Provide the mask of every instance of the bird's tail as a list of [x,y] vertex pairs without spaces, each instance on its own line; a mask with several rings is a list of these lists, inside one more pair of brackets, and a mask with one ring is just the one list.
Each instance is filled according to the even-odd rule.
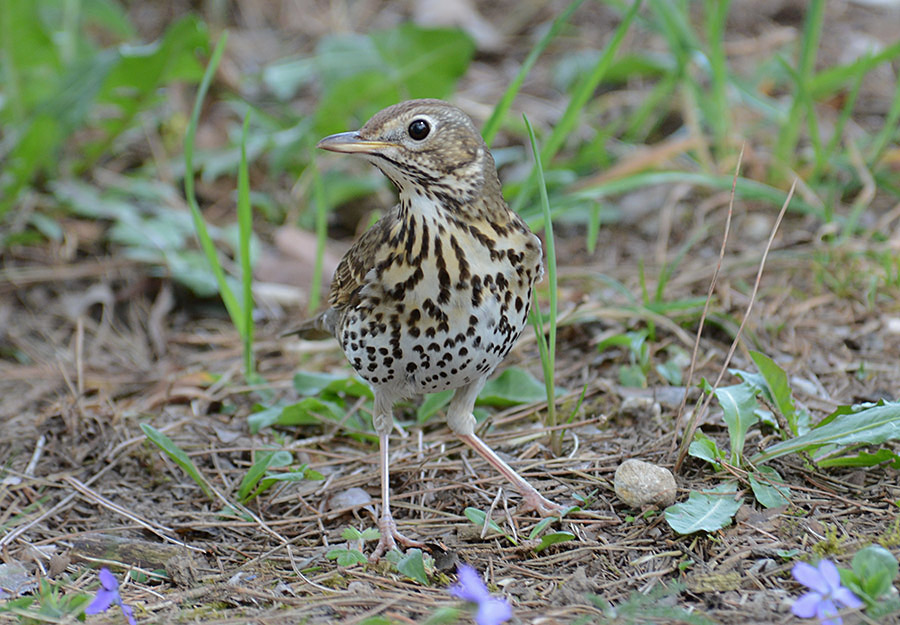
[[307,320],[298,327],[289,331],[285,332],[282,336],[296,335],[300,338],[307,340],[323,340],[335,337],[335,330],[338,313],[333,308],[329,308],[313,318]]

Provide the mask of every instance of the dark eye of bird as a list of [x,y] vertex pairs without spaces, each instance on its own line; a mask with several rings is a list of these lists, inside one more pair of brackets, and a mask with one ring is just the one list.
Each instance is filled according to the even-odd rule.
[[430,126],[428,122],[422,119],[416,119],[410,123],[408,130],[409,136],[415,140],[420,141],[426,138],[430,131]]

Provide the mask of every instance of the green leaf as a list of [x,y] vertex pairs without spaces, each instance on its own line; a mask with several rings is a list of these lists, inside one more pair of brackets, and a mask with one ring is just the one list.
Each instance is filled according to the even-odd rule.
[[557,520],[557,517],[547,517],[538,522],[529,534],[528,540],[533,540],[551,523]]
[[357,564],[366,564],[367,560],[364,554],[362,554],[358,549],[332,549],[326,553],[326,558],[332,560],[336,560],[337,565],[345,568],[353,566]]
[[511,367],[503,371],[497,378],[487,381],[476,402],[480,405],[488,405],[498,407],[505,407],[542,401],[547,399],[545,386],[527,371],[517,367]]
[[824,445],[850,445],[860,443],[874,445],[900,438],[900,402],[882,402],[848,413],[841,408],[838,409],[839,415],[825,425],[818,426],[804,435],[773,445],[755,456],[750,460],[755,464],[793,453],[804,451],[812,451]]
[[790,504],[790,491],[788,487],[783,484],[783,480],[779,474],[773,468],[765,466],[759,466],[756,474],[752,473],[749,476],[751,488],[757,500],[762,505],[767,508],[773,508]]
[[214,492],[191,459],[167,436],[149,424],[141,423],[140,427],[149,440],[159,447],[163,452],[190,476],[210,499],[215,499]]
[[562,531],[543,535],[539,545],[535,547],[534,551],[538,553],[552,545],[572,540],[575,538],[575,535],[569,532]]
[[737,464],[741,461],[746,434],[749,428],[759,420],[755,412],[757,404],[755,391],[750,384],[742,383],[742,384],[719,388],[715,390],[715,395],[723,409],[723,416],[728,428],[730,440],[731,454],[730,459],[733,464]]
[[282,450],[275,450],[271,451],[264,451],[258,454],[256,460],[245,475],[241,482],[238,491],[238,497],[241,503],[246,503],[253,489],[264,475],[269,468],[274,467],[281,467],[289,465],[293,461],[293,457],[289,452]]
[[463,612],[459,608],[450,606],[436,608],[422,625],[454,625],[460,621]]
[[790,425],[794,435],[798,434],[796,420],[795,407],[785,371],[770,358],[761,352],[751,350],[750,355],[765,380],[769,396],[781,414]]
[[672,529],[680,534],[688,534],[700,531],[714,532],[730,524],[734,516],[743,503],[743,497],[735,498],[737,483],[733,481],[728,481],[711,490],[702,492],[692,491],[687,502],[672,505],[665,510],[665,518]]
[[314,397],[307,397],[298,402],[285,406],[274,406],[252,414],[247,418],[251,433],[256,433],[263,428],[275,425],[289,426],[300,425],[312,425],[320,423],[323,417],[334,420],[340,419],[344,413],[343,409],[335,403],[324,401]]
[[336,396],[341,394],[356,397],[373,397],[371,389],[365,382],[355,375],[340,375],[327,373],[298,371],[294,376],[293,385],[298,394],[306,396],[325,394]]
[[488,519],[485,512],[476,508],[470,507],[466,507],[463,514],[474,524],[479,527],[484,527],[486,522],[489,529],[498,534],[503,536],[513,544],[517,546],[518,542],[501,529],[499,525],[492,520]]
[[353,527],[347,527],[341,532],[341,537],[348,541],[361,539],[362,535],[360,531]]
[[418,423],[423,423],[446,406],[454,395],[455,390],[449,390],[428,394],[417,409],[416,415]]
[[429,585],[425,569],[422,550],[417,548],[413,548],[408,550],[402,558],[397,562],[397,570],[401,573],[425,586]]
[[900,566],[895,556],[888,550],[878,545],[869,545],[858,552],[851,561],[851,569],[860,582],[865,593],[875,601],[891,591],[893,580],[897,577]]
[[817,461],[817,465],[821,467],[849,466],[854,467],[866,467],[875,466],[883,463],[890,462],[892,468],[896,469],[900,468],[900,455],[887,448],[882,448],[873,453],[863,451],[850,455],[835,457],[831,457]]
[[724,455],[718,448],[714,440],[708,437],[701,431],[696,430],[694,437],[694,441],[690,444],[688,453],[692,456],[706,461],[719,468],[720,461],[724,460]]

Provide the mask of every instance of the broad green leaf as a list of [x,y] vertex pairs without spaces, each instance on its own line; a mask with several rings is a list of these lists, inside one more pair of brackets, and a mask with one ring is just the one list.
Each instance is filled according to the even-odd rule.
[[292,454],[284,450],[273,450],[271,451],[264,451],[257,454],[257,459],[244,476],[238,490],[238,497],[242,504],[246,502],[251,491],[265,474],[268,469],[272,467],[281,467],[289,465],[293,460]]
[[700,531],[714,532],[730,524],[734,516],[743,503],[743,497],[736,498],[735,494],[738,489],[737,483],[733,481],[728,481],[709,491],[698,492],[693,490],[689,495],[688,501],[672,505],[665,510],[665,518],[672,529],[680,534],[689,534]]
[[496,378],[487,382],[478,397],[477,404],[504,407],[541,401],[546,401],[547,397],[545,386],[527,371],[517,367],[510,367],[504,371]]
[[706,436],[703,432],[698,429],[695,433],[694,437],[694,441],[690,444],[688,453],[692,456],[706,461],[718,467],[720,462],[724,459],[724,455],[718,448],[714,440]]
[[900,438],[900,402],[883,402],[848,413],[839,408],[840,414],[825,425],[819,426],[801,436],[773,445],[750,459],[756,464],[789,454],[804,451],[812,451],[824,445],[850,445],[860,443],[874,445]]
[[749,477],[751,488],[757,500],[762,505],[767,508],[773,508],[788,505],[790,502],[790,491],[788,487],[783,484],[783,479],[772,467],[760,466],[757,474],[751,473]]
[[353,527],[347,527],[341,532],[341,537],[348,541],[361,539],[362,535],[360,531]]
[[214,499],[215,495],[206,480],[186,453],[182,450],[167,436],[149,424],[141,423],[140,426],[147,438],[156,445],[192,478],[210,499]]
[[858,552],[852,560],[851,567],[866,594],[874,600],[877,600],[891,590],[893,580],[897,577],[899,568],[897,559],[890,551],[878,545],[869,545]]
[[756,394],[752,386],[746,383],[720,388],[715,390],[715,395],[723,409],[723,416],[729,431],[731,454],[730,459],[733,464],[738,464],[741,459],[747,430],[758,420],[755,410],[757,405]]
[[423,423],[446,406],[450,401],[455,391],[451,390],[442,391],[437,393],[428,394],[417,409],[416,415],[418,423]]
[[449,606],[443,606],[434,610],[421,625],[453,625],[460,622],[463,612],[460,608]]
[[557,520],[557,517],[546,517],[537,524],[535,526],[529,534],[529,540],[533,540],[551,523]]
[[295,425],[312,425],[322,422],[322,417],[334,420],[340,419],[344,413],[343,409],[335,403],[324,401],[314,397],[307,397],[293,404],[285,406],[274,406],[252,414],[248,418],[248,423],[253,434],[263,428],[274,425],[290,426]]
[[541,540],[539,545],[535,547],[534,551],[538,553],[552,545],[572,540],[575,538],[575,535],[569,532],[562,531],[564,532],[558,532],[546,534],[541,537]]
[[280,482],[293,482],[311,480],[321,480],[325,477],[318,472],[308,468],[308,466],[304,464],[296,470],[293,470],[287,473],[269,474],[263,477],[254,491],[248,495],[247,500],[252,500],[268,489],[274,484]]
[[425,569],[422,550],[417,548],[413,548],[408,550],[402,558],[397,562],[397,570],[401,573],[425,586],[429,585]]
[[794,435],[798,435],[794,402],[792,396],[785,371],[770,358],[761,352],[751,350],[750,355],[759,370],[765,381],[768,394],[781,414],[789,424]]

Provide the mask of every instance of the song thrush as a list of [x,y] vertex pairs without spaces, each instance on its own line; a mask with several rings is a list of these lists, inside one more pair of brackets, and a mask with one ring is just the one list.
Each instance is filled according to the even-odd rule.
[[546,516],[560,513],[562,507],[548,500],[475,435],[472,411],[476,397],[490,375],[511,349],[526,324],[534,284],[542,275],[541,242],[504,202],[492,155],[469,117],[456,107],[439,100],[427,99],[403,102],[380,111],[358,131],[336,134],[320,140],[318,148],[361,156],[381,170],[399,189],[399,202],[349,249],[335,272],[330,293],[330,308],[298,329],[300,336],[327,333],[337,338],[349,362],[374,390],[374,425],[379,436],[382,504],[379,526],[381,536],[373,560],[397,545],[422,546],[398,532],[389,506],[388,443],[393,424],[392,409],[396,401],[426,393],[456,389],[446,414],[451,429],[517,487],[524,499],[523,508]]

